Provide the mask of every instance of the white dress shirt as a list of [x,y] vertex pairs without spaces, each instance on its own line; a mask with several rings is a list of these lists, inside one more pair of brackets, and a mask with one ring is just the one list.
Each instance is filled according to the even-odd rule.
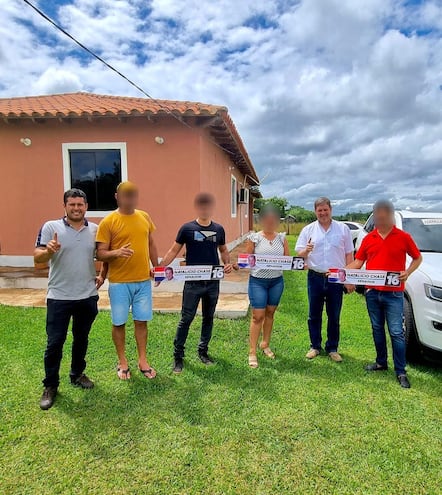
[[295,248],[297,252],[304,250],[310,241],[314,246],[313,250],[309,254],[307,258],[307,264],[308,268],[320,273],[325,273],[331,268],[344,268],[346,265],[346,254],[352,253],[354,249],[350,230],[344,223],[332,220],[330,227],[326,231],[317,220],[303,228],[300,234]]

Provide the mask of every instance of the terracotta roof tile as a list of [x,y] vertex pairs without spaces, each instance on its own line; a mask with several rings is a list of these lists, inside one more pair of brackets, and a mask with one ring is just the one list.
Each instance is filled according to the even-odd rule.
[[20,119],[80,118],[95,117],[123,117],[173,114],[177,116],[220,117],[216,125],[218,138],[214,136],[214,141],[218,141],[220,132],[223,139],[219,145],[231,155],[233,161],[243,173],[249,175],[257,184],[258,178],[241,138],[225,107],[196,102],[164,100],[158,100],[143,98],[102,95],[91,93],[80,92],[51,95],[8,98],[0,98],[0,118],[6,121]]
[[80,92],[54,95],[10,98],[0,99],[0,118],[29,118],[82,117],[93,115],[100,116],[135,115],[168,113],[172,112],[179,115],[214,115],[221,111],[228,111],[225,107],[194,102],[161,100],[152,100],[145,98],[111,96]]

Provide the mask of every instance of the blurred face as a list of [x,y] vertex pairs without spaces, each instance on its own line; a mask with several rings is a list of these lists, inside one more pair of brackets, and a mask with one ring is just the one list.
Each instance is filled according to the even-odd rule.
[[118,207],[124,210],[130,211],[135,209],[138,204],[138,192],[134,191],[126,191],[122,192],[117,192],[115,195]]
[[165,276],[167,280],[172,280],[174,275],[173,270],[170,268],[166,268],[165,272]]
[[64,206],[65,208],[66,215],[69,220],[73,222],[79,222],[83,221],[87,210],[87,204],[84,199],[85,198],[79,197],[75,197],[71,198],[68,198]]
[[263,216],[260,221],[262,229],[265,232],[273,232],[277,231],[280,223],[280,220],[278,216],[270,213]]
[[315,210],[315,213],[319,223],[324,224],[328,224],[331,222],[332,216],[332,210],[330,206],[328,204],[324,203],[317,206]]
[[374,211],[374,221],[376,228],[381,229],[390,229],[394,226],[395,222],[394,216],[394,212],[393,212],[386,208],[379,208]]
[[214,206],[215,206],[213,202],[204,202],[200,203],[196,203],[195,205],[195,209],[198,217],[202,219],[207,219],[212,218],[214,210]]

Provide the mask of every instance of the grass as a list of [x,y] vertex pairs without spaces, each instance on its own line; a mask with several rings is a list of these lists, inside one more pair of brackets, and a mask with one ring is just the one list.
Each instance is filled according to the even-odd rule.
[[[155,381],[148,381],[134,371],[131,382],[121,382],[116,379],[114,349],[111,341],[109,313],[99,313],[91,335],[88,372],[97,384],[93,391],[79,390],[68,385],[69,339],[62,367],[62,382],[56,404],[50,411],[42,412],[38,407],[42,374],[42,356],[45,344],[44,310],[0,307],[0,357],[4,374],[0,399],[0,494],[210,494],[359,494],[426,495],[441,494],[442,435],[441,430],[441,370],[416,365],[408,369],[413,388],[405,391],[397,385],[393,372],[371,375],[364,374],[363,365],[373,358],[373,347],[363,298],[356,294],[346,297],[342,318],[341,350],[345,361],[339,366],[323,356],[309,363],[303,357],[308,347],[306,323],[307,305],[304,273],[289,273],[286,278],[286,290],[276,322],[272,346],[277,354],[276,362],[260,359],[260,369],[252,370],[247,367],[248,320],[216,320],[211,351],[217,361],[217,366],[206,368],[195,359],[199,319],[195,321],[189,337],[185,372],[179,377],[170,375],[171,347],[178,316],[156,315],[150,327],[150,356],[160,375]],[[133,371],[137,367],[133,338],[129,331],[128,349]]]

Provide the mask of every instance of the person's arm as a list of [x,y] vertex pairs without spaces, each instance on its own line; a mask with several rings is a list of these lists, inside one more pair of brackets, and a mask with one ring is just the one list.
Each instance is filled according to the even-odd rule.
[[346,260],[346,267],[354,261],[354,257],[353,252],[349,252],[348,254],[347,252],[345,256]]
[[159,266],[166,266],[170,264],[178,255],[182,249],[183,248],[183,244],[181,244],[175,241],[171,247],[168,251],[163,257]]
[[408,278],[421,264],[423,259],[421,253],[414,240],[410,235],[408,238],[407,254],[412,258],[412,261],[406,270],[401,272],[399,278],[401,281],[405,282]]
[[284,238],[284,256],[288,256],[290,255],[290,251],[288,243],[287,238]]
[[314,245],[311,243],[311,239],[310,235],[307,231],[307,227],[304,227],[301,232],[299,236],[298,240],[296,244],[295,250],[300,257],[307,258],[310,253],[313,249]]
[[413,272],[419,267],[423,259],[421,254],[419,257],[413,259],[408,268],[404,271],[400,272],[399,279],[402,281],[406,281]]
[[255,243],[250,240],[248,240],[246,244],[246,254],[254,254],[255,250]]
[[346,266],[347,269],[361,269],[364,263],[364,261],[359,259],[355,259]]
[[365,237],[362,242],[355,256],[354,255],[354,260],[350,260],[350,263],[347,264],[346,268],[351,269],[361,269],[364,264],[367,260],[366,248],[367,242],[367,237]]
[[[348,267],[354,262],[354,258],[353,251],[345,254],[346,262],[346,266]],[[353,284],[344,284],[344,286],[349,294],[355,291],[356,290],[356,286]]]
[[106,280],[108,271],[108,264],[107,262],[103,262],[102,264],[101,262],[101,268],[99,273],[96,277],[95,282],[96,280],[96,288],[98,289],[103,285],[105,280]]
[[118,249],[110,250],[110,243],[106,242],[97,242],[97,249],[96,256],[97,260],[105,262],[109,262],[115,259],[120,258],[129,258],[133,255],[134,251],[130,247],[130,243],[129,243]]
[[158,250],[154,239],[151,233],[149,236],[149,253],[151,262],[153,266],[153,267],[157,267],[159,265],[158,256]]
[[231,263],[230,258],[230,254],[229,252],[226,244],[224,244],[219,246],[219,249],[224,266],[224,272],[227,274],[231,272],[233,268],[233,266]]

